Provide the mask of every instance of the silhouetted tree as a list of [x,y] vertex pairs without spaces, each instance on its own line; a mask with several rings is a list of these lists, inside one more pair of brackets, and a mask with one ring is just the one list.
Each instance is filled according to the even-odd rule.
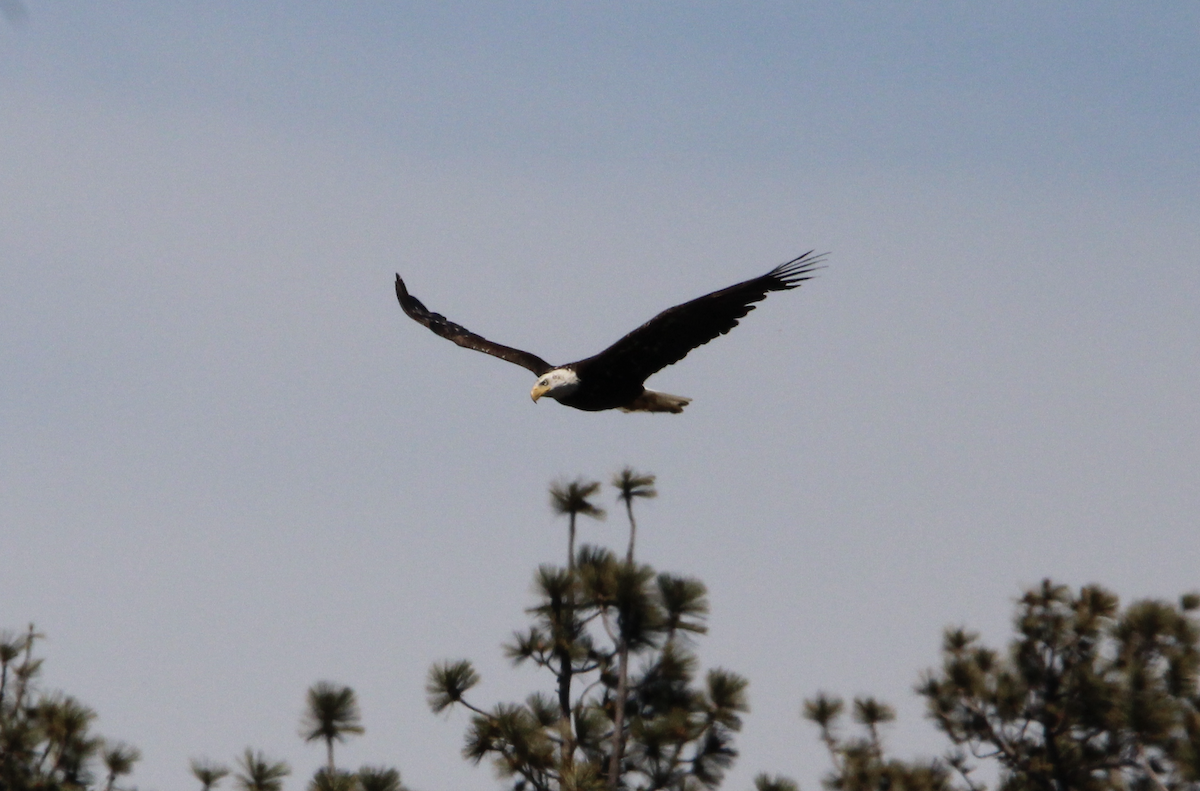
[[325,742],[327,750],[327,771],[331,778],[335,773],[333,741],[343,742],[348,734],[362,734],[361,716],[354,691],[349,687],[340,687],[322,680],[309,688],[306,698],[307,706],[301,721],[301,734],[307,743],[319,739]]
[[[628,698],[628,676],[629,642],[623,628],[630,616],[618,607],[618,680],[614,710],[613,736],[608,773],[608,784],[610,791],[616,791],[620,776],[620,769],[627,737],[625,725],[625,714]],[[636,522],[631,504],[635,498],[652,498],[658,496],[654,486],[656,477],[651,474],[639,474],[627,465],[611,482],[618,490],[618,500],[624,503],[630,527],[630,532],[626,558],[626,572],[635,571],[633,566],[636,535]],[[621,601],[630,602],[630,598],[626,597]]]
[[104,745],[101,753],[102,759],[107,771],[106,791],[114,791],[116,779],[131,773],[135,764],[141,757],[140,750],[123,742],[118,742],[112,745]]
[[284,761],[270,761],[262,751],[255,752],[248,746],[238,761],[240,769],[234,776],[236,784],[244,791],[281,791],[284,778],[291,773],[290,766]]
[[[535,575],[536,605],[529,610],[535,623],[525,631],[516,633],[504,651],[516,664],[531,663],[554,676],[557,698],[534,692],[521,704],[500,704],[484,710],[468,700],[466,694],[480,679],[468,661],[443,662],[432,667],[427,688],[431,708],[437,712],[458,704],[473,712],[463,753],[469,761],[492,758],[500,775],[513,779],[513,787],[549,791],[601,789],[615,780],[617,787],[647,789],[715,788],[736,755],[732,741],[746,709],[745,679],[722,669],[710,670],[698,684],[698,662],[684,636],[705,633],[706,592],[700,581],[656,573],[648,566],[619,561],[610,550],[584,546],[564,568],[544,564]],[[628,699],[623,706],[618,699],[620,646],[643,660],[643,669],[630,680]],[[613,761],[613,752],[621,741],[616,725],[618,707],[627,723],[627,753]],[[584,499],[595,494],[597,486],[579,484],[574,491]],[[560,497],[552,494],[556,509],[569,514]]]
[[[363,766],[356,772],[338,770],[333,763],[333,741],[344,741],[346,734],[360,734],[364,732],[355,693],[351,688],[319,681],[307,690],[305,711],[302,717],[300,735],[307,741],[323,740],[326,745],[326,765],[317,770],[307,784],[307,791],[409,791],[400,783],[400,774],[397,769],[384,766]],[[237,762],[241,770],[235,776],[236,784],[244,791],[281,791],[283,778],[292,772],[286,761],[270,761],[260,752],[247,748]],[[208,791],[230,772],[228,768],[210,762],[193,759],[191,763],[192,773],[203,783],[203,791]]]
[[358,785],[358,778],[356,774],[344,771],[330,771],[324,767],[317,770],[307,786],[307,791],[355,791]]
[[[595,519],[604,519],[605,511],[589,500],[599,491],[600,483],[579,478],[566,484],[556,483],[550,487],[551,508],[558,514],[566,515],[569,521],[567,570],[558,578],[548,581],[558,594],[555,600],[558,610],[553,617],[554,622],[569,631],[580,631],[582,624],[575,617],[576,606],[574,586],[576,526],[577,515],[582,514]],[[575,658],[571,656],[573,638],[564,632],[553,647],[558,659],[557,686],[560,717],[559,730],[562,735],[560,746],[561,762],[569,767],[573,761],[575,747],[570,719],[571,713],[570,693],[576,667]]]
[[997,760],[1009,789],[1044,789],[1177,788],[1200,779],[1200,700],[1197,696],[1197,673],[1200,668],[1200,628],[1189,614],[1200,605],[1200,597],[1187,595],[1177,605],[1155,600],[1138,601],[1120,612],[1118,597],[1098,586],[1085,586],[1076,594],[1047,580],[1021,598],[1015,620],[1017,635],[1006,656],[979,644],[978,636],[963,629],[949,629],[944,637],[942,669],[927,674],[919,689],[937,726],[958,747],[977,757]]
[[1076,592],[1047,580],[1021,597],[1014,622],[1017,635],[1006,654],[981,645],[978,636],[962,628],[948,629],[944,634],[941,669],[927,672],[917,689],[926,701],[930,718],[953,744],[943,760],[908,762],[885,758],[877,726],[891,719],[891,709],[870,699],[855,701],[854,718],[865,728],[865,736],[844,740],[835,729],[844,704],[838,698],[822,695],[805,703],[804,716],[819,725],[834,767],[823,783],[830,789],[906,789],[936,791],[953,788],[955,774],[964,788],[980,791],[986,787],[972,776],[980,760],[997,765],[1001,791],[1173,791],[1196,788],[1200,777],[1200,626],[1191,614],[1200,604],[1200,595],[1184,595],[1176,605],[1156,600],[1137,601],[1122,611],[1116,596],[1099,586],[1085,586]]
[[627,466],[613,478],[612,485],[618,489],[618,500],[624,504],[630,525],[630,533],[626,557],[626,562],[632,563],[634,559],[634,552],[636,536],[636,522],[632,508],[632,501],[637,498],[653,498],[657,496],[657,492],[654,486],[656,479],[656,475],[638,473],[631,467]]
[[59,791],[88,789],[96,780],[91,764],[99,756],[108,769],[105,789],[113,791],[117,777],[129,774],[140,755],[137,749],[120,742],[105,750],[103,740],[90,730],[97,714],[71,696],[56,692],[40,692],[35,685],[44,660],[34,657],[35,643],[42,637],[31,625],[24,634],[0,633],[0,789],[7,791]]
[[569,524],[568,553],[568,569],[573,569],[575,561],[576,519],[579,514],[602,520],[605,516],[605,510],[593,504],[590,500],[600,489],[600,482],[587,482],[580,478],[568,483],[556,483],[550,487],[550,500],[552,509],[557,513],[568,516]]
[[799,791],[799,785],[789,778],[781,776],[771,776],[765,773],[761,773],[755,777],[755,791]]
[[381,767],[362,766],[358,773],[358,780],[361,791],[409,791],[401,782],[400,773],[395,768],[380,766]]
[[204,759],[191,759],[190,764],[191,773],[202,783],[202,791],[210,791],[218,785],[221,779],[230,774],[230,768]]
[[920,761],[906,762],[885,757],[879,726],[894,719],[894,710],[873,698],[856,698],[853,702],[853,719],[862,726],[863,734],[852,738],[843,738],[837,729],[844,707],[843,700],[823,694],[804,702],[802,715],[819,726],[822,740],[829,751],[834,770],[822,781],[826,788],[842,791],[947,791],[952,788],[948,769],[938,761]]

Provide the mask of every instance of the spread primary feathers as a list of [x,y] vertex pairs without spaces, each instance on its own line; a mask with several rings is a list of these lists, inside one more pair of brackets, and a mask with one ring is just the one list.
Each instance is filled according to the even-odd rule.
[[565,405],[586,411],[617,410],[679,413],[691,399],[646,389],[643,384],[650,375],[684,358],[690,351],[733,329],[769,292],[791,290],[812,277],[824,255],[813,256],[812,250],[762,275],[665,310],[597,355],[556,367],[534,354],[492,342],[432,311],[410,294],[398,273],[395,284],[398,300],[406,315],[437,334],[461,346],[480,351],[527,368],[539,377],[531,393],[534,402],[546,395]]

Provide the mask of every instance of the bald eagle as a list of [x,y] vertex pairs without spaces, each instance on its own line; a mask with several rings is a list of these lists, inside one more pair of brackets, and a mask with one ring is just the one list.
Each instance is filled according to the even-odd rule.
[[812,276],[824,256],[813,256],[810,251],[762,275],[665,310],[596,355],[558,367],[531,353],[492,342],[430,310],[409,292],[398,273],[394,284],[401,308],[409,317],[457,345],[486,353],[521,366],[539,376],[530,396],[535,401],[547,395],[564,405],[587,411],[616,410],[679,413],[692,399],[646,389],[643,382],[654,373],[683,359],[690,351],[732,330],[769,292],[794,289]]

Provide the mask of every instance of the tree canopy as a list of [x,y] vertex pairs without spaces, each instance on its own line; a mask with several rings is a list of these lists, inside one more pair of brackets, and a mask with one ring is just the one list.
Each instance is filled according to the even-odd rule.
[[[907,760],[888,755],[885,736],[896,715],[889,705],[869,695],[847,701],[823,691],[802,703],[801,716],[815,724],[832,763],[821,784],[832,791],[986,791],[990,782],[1000,791],[1198,791],[1200,785],[1200,594],[1186,594],[1174,602],[1146,598],[1123,607],[1115,594],[1095,584],[1073,589],[1046,579],[1019,598],[1013,620],[1014,634],[1006,650],[990,647],[963,625],[944,630],[939,665],[922,673],[914,690],[925,702],[927,715],[949,744],[940,757]],[[550,487],[553,511],[568,517],[567,565],[543,564],[536,571],[528,625],[514,632],[502,651],[514,665],[530,665],[544,673],[547,686],[518,701],[481,706],[469,696],[481,678],[466,659],[434,663],[425,688],[434,713],[459,706],[470,712],[461,755],[473,764],[488,760],[513,791],[699,791],[718,788],[738,754],[734,741],[748,708],[747,680],[723,667],[703,670],[695,644],[707,631],[708,593],[701,580],[657,570],[635,558],[635,501],[656,496],[655,476],[626,468],[611,480],[630,531],[623,559],[606,547],[574,544],[577,516],[602,517],[601,484],[581,478]],[[34,653],[41,636],[32,625],[22,633],[0,632],[0,791],[134,791],[122,785],[142,756],[137,747],[95,734],[96,712],[68,694],[40,689],[43,660]],[[307,690],[299,736],[325,744],[326,760],[306,784],[307,791],[407,791],[395,767],[365,765],[356,772],[335,767],[334,743],[364,732],[356,693],[348,686],[321,680]],[[203,791],[214,791],[227,776],[240,791],[281,791],[292,767],[248,746],[233,768],[205,759],[192,759],[190,769]],[[756,791],[800,791],[788,777],[761,773],[754,781]]]
[[[651,789],[717,788],[736,755],[733,738],[747,709],[746,679],[718,667],[702,673],[690,638],[706,633],[707,591],[699,580],[663,573],[632,561],[633,499],[652,496],[654,477],[627,471],[613,482],[630,518],[631,542],[624,562],[608,549],[584,545],[564,567],[543,564],[534,575],[536,602],[528,611],[534,623],[515,634],[503,650],[515,665],[528,663],[549,673],[553,693],[534,692],[521,703],[499,703],[487,709],[476,705],[466,695],[480,680],[469,660],[435,663],[426,686],[434,712],[461,705],[472,712],[462,755],[474,763],[490,758],[501,777],[510,779],[515,789],[558,791],[612,788]],[[596,515],[603,512],[592,500],[600,484],[580,480],[550,489],[554,510],[572,517],[567,546],[573,547],[575,514]],[[640,669],[623,683],[629,656],[640,660]]]
[[861,737],[843,738],[836,729],[845,704],[837,698],[821,694],[804,704],[803,715],[818,725],[834,764],[824,783],[830,789],[984,789],[975,772],[981,764],[990,766],[999,777],[1000,791],[1105,791],[1194,789],[1200,778],[1200,696],[1197,685],[1200,668],[1200,627],[1192,614],[1200,604],[1200,596],[1188,593],[1175,604],[1158,600],[1139,600],[1122,610],[1115,594],[1093,584],[1077,591],[1048,580],[1021,596],[1014,619],[1015,636],[1006,652],[983,646],[977,634],[960,627],[945,630],[940,667],[926,672],[916,690],[926,701],[929,716],[951,744],[941,760],[908,762],[885,757],[878,726],[892,718],[889,708],[870,699],[854,700],[854,717],[866,731]]
[[0,632],[0,789],[12,791],[64,791],[91,787],[98,780],[93,765],[98,758],[104,767],[103,782],[105,791],[116,791],[118,779],[129,774],[141,756],[137,748],[122,742],[109,743],[91,730],[97,714],[72,696],[57,692],[40,692],[36,682],[41,673],[43,660],[34,656],[35,643],[43,637],[31,624],[24,633]]
[[333,743],[344,741],[348,735],[358,735],[364,732],[361,722],[361,716],[354,690],[347,686],[339,686],[327,681],[320,681],[309,688],[306,697],[306,706],[301,723],[301,736],[307,741],[324,740],[327,751],[327,771],[331,775],[335,772]]

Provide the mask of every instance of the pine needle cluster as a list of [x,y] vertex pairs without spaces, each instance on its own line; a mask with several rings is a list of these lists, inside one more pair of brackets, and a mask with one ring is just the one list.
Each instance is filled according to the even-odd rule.
[[[472,712],[463,750],[464,758],[476,763],[489,759],[514,789],[596,791],[603,789],[716,789],[737,754],[732,740],[747,709],[746,680],[729,670],[713,669],[701,675],[691,638],[706,633],[707,591],[699,580],[663,573],[632,561],[634,524],[631,505],[634,498],[654,496],[654,477],[626,470],[613,481],[630,517],[631,541],[624,561],[607,549],[585,545],[571,556],[566,568],[543,564],[534,575],[535,605],[528,609],[532,625],[515,633],[503,651],[516,665],[530,664],[546,672],[553,682],[550,692],[534,692],[521,703],[500,703],[485,709],[468,700],[468,692],[480,679],[468,660],[439,663],[431,668],[427,688],[430,707],[436,712],[460,705]],[[598,515],[603,510],[590,501],[600,485],[581,480],[551,488],[552,506],[572,519],[569,542],[573,542],[575,514]]]
[[[96,713],[70,695],[38,691],[36,681],[41,672],[43,660],[34,656],[35,643],[43,637],[31,624],[27,631],[17,634],[6,632],[0,633],[0,787],[6,791],[45,791],[97,789],[119,791],[118,780],[130,774],[141,755],[137,748],[122,742],[109,743],[91,731]],[[97,775],[97,760],[104,769]]]
[[[364,733],[356,694],[352,688],[321,680],[309,688],[306,694],[306,706],[301,717],[299,735],[307,742],[324,741],[326,749],[326,764],[317,770],[307,785],[307,791],[408,791],[401,783],[399,770],[385,766],[363,766],[356,772],[339,769],[334,762],[334,744],[343,742],[349,737]],[[284,778],[291,774],[291,767],[284,761],[273,761],[262,752],[247,748],[237,761],[238,771],[233,773],[234,784],[241,791],[282,791]],[[192,759],[191,772],[202,783],[202,791],[211,791],[231,772],[230,768],[206,759]]]
[[878,726],[892,719],[891,709],[869,698],[854,701],[854,717],[865,733],[845,739],[837,731],[844,704],[840,699],[822,694],[804,704],[803,715],[817,725],[831,756],[834,770],[823,781],[827,788],[849,791],[886,788],[916,791],[983,790],[987,787],[975,777],[981,764],[992,766],[1002,791],[1178,791],[1197,788],[1200,774],[1200,626],[1192,614],[1200,605],[1198,595],[1184,595],[1177,604],[1155,600],[1137,601],[1122,611],[1117,596],[1096,585],[1075,591],[1047,580],[1020,598],[1014,620],[1016,636],[1005,653],[982,645],[978,635],[960,627],[944,632],[941,668],[926,672],[916,691],[925,698],[929,717],[952,744],[947,754],[939,760],[907,762],[885,757]]

